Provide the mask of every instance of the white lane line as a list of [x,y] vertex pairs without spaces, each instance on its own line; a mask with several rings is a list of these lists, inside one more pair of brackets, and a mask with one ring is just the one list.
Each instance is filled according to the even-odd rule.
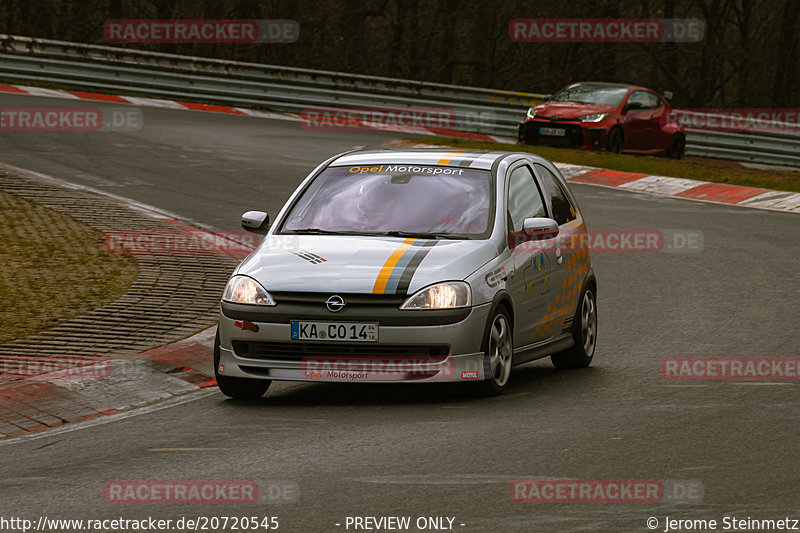
[[800,193],[794,193],[786,191],[769,191],[737,203],[741,205],[752,207],[761,207],[775,209],[795,209],[800,207]]
[[162,219],[167,218],[181,221],[193,226],[210,231],[218,231],[214,228],[206,224],[200,223],[174,213],[122,196],[91,187],[71,182],[64,179],[18,167],[4,163],[0,163],[0,169],[4,169],[12,173],[16,173],[50,183],[53,183],[68,189],[85,191],[111,198],[126,205],[131,208],[152,218]]
[[203,344],[211,347],[215,338],[217,325],[210,327],[195,334],[183,340],[177,342],[184,343],[192,343]]
[[154,452],[185,452],[208,451],[228,451],[232,448],[222,447],[209,447],[205,448],[201,447],[175,447],[171,448],[151,448],[147,451]]
[[121,96],[131,104],[147,107],[153,107],[185,110],[187,108],[174,101],[162,99],[141,97],[125,96]]
[[84,421],[77,422],[17,437],[0,439],[0,447],[28,442],[45,438],[49,438],[71,432],[90,428],[162,410],[198,400],[217,393],[216,387],[188,393],[168,400],[118,413],[98,416]]
[[791,382],[780,381],[776,382],[747,381],[731,381],[730,383],[734,385],[745,386],[794,386],[795,384]]
[[49,89],[37,87],[17,85],[17,88],[25,91],[30,95],[44,97],[68,99],[79,99],[78,97],[65,91]]
[[261,118],[299,122],[300,116],[287,113],[283,113],[269,112],[237,107],[234,109],[244,114],[252,117]]

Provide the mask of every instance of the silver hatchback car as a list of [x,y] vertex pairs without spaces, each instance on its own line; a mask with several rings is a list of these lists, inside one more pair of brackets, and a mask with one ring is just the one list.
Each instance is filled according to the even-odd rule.
[[223,295],[214,355],[217,384],[225,396],[254,399],[264,394],[273,380],[360,382],[472,382],[484,394],[500,394],[508,382],[512,366],[549,356],[558,368],[587,367],[593,359],[597,333],[596,282],[588,251],[588,235],[583,216],[563,177],[551,163],[533,154],[460,150],[378,150],[345,153],[322,163],[301,183],[270,226],[268,214],[253,210],[242,215],[243,228],[266,235],[258,248],[239,265],[228,282]]

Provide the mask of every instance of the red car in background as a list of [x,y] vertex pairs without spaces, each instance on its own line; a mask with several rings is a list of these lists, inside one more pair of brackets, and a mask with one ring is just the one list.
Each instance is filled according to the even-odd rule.
[[570,85],[557,93],[540,105],[530,108],[526,119],[519,125],[519,143],[526,144],[580,148],[596,150],[603,149],[617,153],[626,152],[666,156],[673,159],[682,159],[685,149],[685,130],[670,118],[672,109],[665,97],[647,88],[622,84],[598,82],[582,82]]

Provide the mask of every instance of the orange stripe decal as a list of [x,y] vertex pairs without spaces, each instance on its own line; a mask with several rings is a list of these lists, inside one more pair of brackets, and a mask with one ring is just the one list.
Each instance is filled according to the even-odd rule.
[[448,165],[457,155],[469,151],[467,150],[459,150],[450,153],[442,159],[436,164],[440,165]]
[[415,238],[410,238],[404,240],[390,256],[381,269],[374,285],[372,293],[375,294],[383,294],[385,290],[387,282],[390,276],[392,271],[397,263],[406,251],[417,239]]

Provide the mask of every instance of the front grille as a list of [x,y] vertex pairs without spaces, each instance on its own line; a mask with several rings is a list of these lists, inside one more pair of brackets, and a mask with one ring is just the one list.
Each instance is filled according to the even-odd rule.
[[399,307],[406,299],[407,295],[359,293],[333,292],[324,292],[270,291],[277,305],[294,305],[325,309],[325,303],[328,298],[334,294],[338,294],[344,298],[348,306],[356,309],[366,307],[371,307],[380,306],[395,309]]
[[[545,122],[529,121],[524,124],[524,132],[520,131],[520,137],[523,137],[526,144],[541,145],[559,147],[581,147],[584,143],[584,136],[580,125],[555,122]],[[539,127],[547,127],[562,128],[566,130],[564,137],[548,136],[539,134]]]
[[360,344],[334,343],[284,342],[246,341],[232,341],[233,349],[237,356],[252,359],[265,359],[287,361],[299,361],[305,358],[314,357],[368,358],[373,357],[377,358],[418,357],[424,358],[426,362],[435,362],[445,360],[449,354],[449,347],[441,345],[436,346],[426,345],[383,345],[368,343]]

